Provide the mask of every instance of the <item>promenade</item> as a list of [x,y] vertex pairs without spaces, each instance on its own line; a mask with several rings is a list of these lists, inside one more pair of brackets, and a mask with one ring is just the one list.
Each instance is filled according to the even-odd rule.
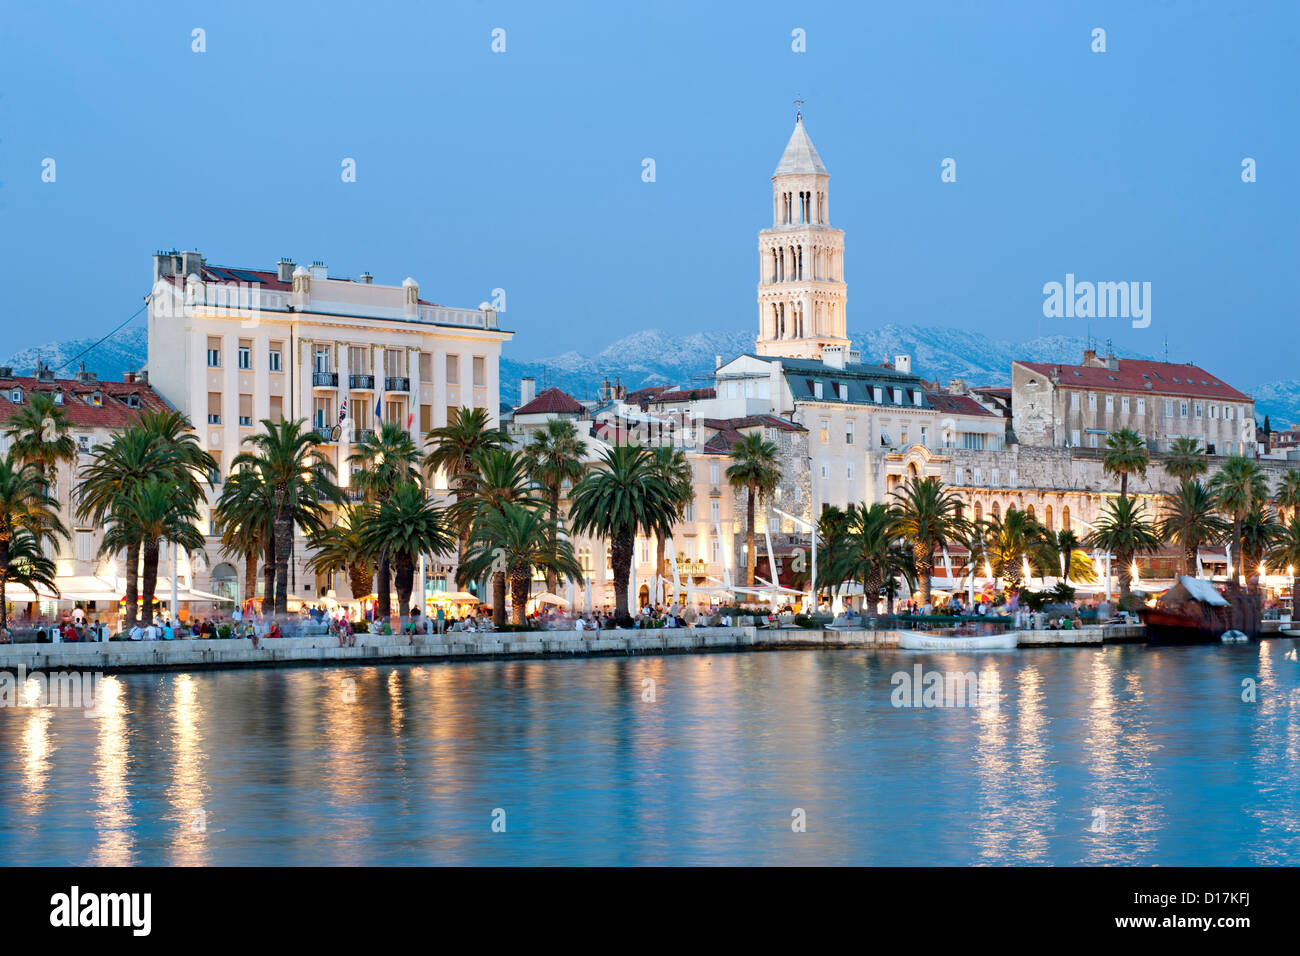
[[[399,663],[615,655],[665,654],[800,649],[827,649],[898,646],[903,631],[734,627],[647,630],[500,632],[435,635],[413,641],[406,635],[357,634],[355,647],[340,647],[337,638],[326,633],[262,640],[256,649],[250,639],[0,645],[0,670],[88,669],[109,672],[327,664]],[[1036,647],[1140,642],[1145,639],[1142,626],[1085,627],[1072,631],[1018,631],[1020,647]]]

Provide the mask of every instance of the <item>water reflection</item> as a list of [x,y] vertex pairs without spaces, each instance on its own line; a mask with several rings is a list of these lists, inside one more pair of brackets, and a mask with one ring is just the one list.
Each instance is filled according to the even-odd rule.
[[[1294,642],[1215,648],[1125,648],[933,654],[892,650],[696,655],[460,664],[126,675],[104,679],[97,716],[36,707],[0,708],[0,784],[0,859],[16,863],[75,864],[633,863],[1174,864],[1299,863],[1300,667],[1286,657]],[[982,707],[898,708],[891,701],[891,674],[923,670],[976,674],[987,696]],[[807,814],[807,832],[790,828],[795,807]],[[507,833],[491,832],[496,808],[506,813]],[[1257,698],[1244,702],[1242,679],[1256,681]]]

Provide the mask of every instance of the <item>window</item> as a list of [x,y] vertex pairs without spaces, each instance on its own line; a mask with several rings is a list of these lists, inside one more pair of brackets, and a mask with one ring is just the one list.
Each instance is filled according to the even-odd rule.
[[473,384],[477,387],[486,385],[486,361],[484,357],[480,356],[475,356],[472,363],[473,377]]
[[900,388],[893,388],[893,402],[896,404],[903,404],[903,390]]
[[76,531],[76,552],[77,560],[88,562],[94,560],[93,532],[89,530],[79,530]]
[[1173,417],[1174,412],[1173,410],[1174,406],[1172,400],[1165,400],[1164,405],[1164,413],[1165,417]]
[[251,394],[240,394],[239,399],[238,424],[242,427],[251,427],[253,423],[252,398]]
[[716,462],[712,462],[710,466],[710,482],[715,485],[719,484],[721,468],[720,463]]
[[210,392],[208,396],[208,412],[207,419],[209,424],[221,424],[221,393],[212,393]]
[[269,419],[273,422],[278,424],[283,420],[283,400],[282,396],[271,396],[269,400]]
[[459,384],[459,355],[447,354],[445,364],[445,373],[446,383],[454,385]]
[[814,382],[813,387],[814,398],[818,400],[823,399],[823,385],[819,380],[818,382]]
[[1079,429],[1072,429],[1071,434],[1070,443],[1072,447],[1080,447],[1081,443],[1081,433]]
[[854,443],[854,420],[847,420],[846,423],[845,440],[846,444],[851,445]]
[[1145,415],[1145,399],[1140,396],[1137,400],[1137,413],[1140,415]]
[[1210,405],[1210,417],[1213,419],[1219,419],[1219,406],[1215,405]]
[[1114,396],[1108,395],[1105,398],[1105,411],[1111,414],[1114,410]]
[[920,430],[920,444],[928,448],[928,427],[922,426]]
[[140,398],[138,394],[133,393],[126,396],[125,403],[129,408],[136,409],[140,408]]
[[1121,399],[1121,411],[1126,414],[1130,412],[1130,400],[1128,396],[1123,396]]
[[1075,392],[1070,392],[1070,406],[1071,410],[1078,410],[1080,406],[1079,397],[1079,393]]
[[883,391],[881,387],[873,387],[873,400],[877,403],[883,403]]
[[985,447],[985,436],[981,433],[968,433],[962,433],[962,447],[973,450],[983,450]]
[[96,391],[91,393],[89,402],[92,407],[102,407],[103,403],[103,396],[101,392]]
[[426,433],[433,428],[432,413],[432,406],[427,404],[422,404],[420,407],[419,426],[421,434]]
[[365,375],[370,374],[369,348],[365,346],[350,346],[348,351],[349,375]]
[[846,467],[846,476],[848,480],[853,480],[853,467],[852,463],[848,463]]
[[962,484],[963,478],[963,468],[959,466],[954,469],[954,484],[958,485]]
[[923,391],[919,388],[913,390],[913,404],[919,407],[923,405]]
[[998,485],[1000,482],[1000,468],[993,468],[991,472],[991,483],[994,485]]
[[1186,401],[1182,401],[1179,406],[1180,412],[1179,410],[1180,417],[1186,418],[1188,415],[1188,404]]
[[53,400],[56,405],[64,405],[64,394],[62,390],[58,390],[53,393]]
[[720,564],[720,542],[715,538],[711,540],[710,547],[710,557],[713,564]]
[[1012,488],[1017,486],[1017,471],[1014,467],[1009,470],[1009,484]]
[[418,366],[418,372],[422,382],[432,382],[433,378],[433,363],[434,355],[429,352],[423,351],[419,353]]
[[331,370],[331,348],[327,345],[316,345],[313,351],[313,373],[329,373]]
[[710,522],[716,525],[720,520],[720,500],[714,497],[710,502]]
[[1098,447],[1098,435],[1092,434],[1089,438],[1089,446],[1094,449]]
[[820,440],[823,445],[828,444],[829,426],[829,419],[822,419],[820,425]]
[[247,370],[251,369],[251,347],[247,345],[241,344],[238,348],[238,368],[242,370]]
[[982,483],[982,469],[979,467],[974,467],[974,483],[978,485]]
[[1088,406],[1090,411],[1095,411],[1097,407],[1096,395],[1091,393],[1088,396]]
[[282,352],[277,348],[270,351],[268,355],[269,369],[272,372],[278,372],[282,371]]
[[1200,403],[1195,403],[1194,408],[1194,417],[1197,419],[1201,419],[1203,416],[1203,405]]
[[828,465],[823,463],[820,470],[821,476],[823,478],[828,478],[829,474]]

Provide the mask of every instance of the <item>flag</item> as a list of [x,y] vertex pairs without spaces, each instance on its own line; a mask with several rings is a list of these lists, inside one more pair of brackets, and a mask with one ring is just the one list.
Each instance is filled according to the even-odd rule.
[[415,415],[412,411],[408,416],[406,424],[406,429],[409,431],[412,426],[415,419]]
[[377,402],[375,409],[375,416],[378,422],[382,425],[383,419],[381,408]]
[[347,416],[347,407],[348,401],[345,396],[340,406],[337,424],[341,425]]

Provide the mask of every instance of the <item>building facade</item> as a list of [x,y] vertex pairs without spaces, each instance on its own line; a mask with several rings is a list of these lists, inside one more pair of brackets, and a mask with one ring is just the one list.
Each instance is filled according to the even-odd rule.
[[[246,439],[261,428],[261,420],[306,419],[318,432],[321,450],[336,467],[340,486],[349,487],[350,472],[346,463],[354,443],[383,422],[398,422],[423,448],[425,432],[445,424],[458,407],[483,408],[496,423],[499,412],[499,359],[502,344],[511,338],[490,308],[450,308],[422,299],[418,283],[409,277],[400,285],[379,285],[366,273],[358,280],[331,277],[321,262],[305,268],[283,259],[273,271],[211,266],[198,252],[171,252],[154,256],[154,285],[148,308],[149,371],[153,386],[193,422],[202,446],[219,462],[215,480],[221,482]],[[307,547],[299,546],[292,571],[292,597],[311,601],[327,588],[306,571]],[[206,555],[214,574],[226,575],[230,558],[220,554],[218,540],[210,536]],[[215,493],[206,514],[209,533]],[[444,475],[434,485],[446,489]]]

